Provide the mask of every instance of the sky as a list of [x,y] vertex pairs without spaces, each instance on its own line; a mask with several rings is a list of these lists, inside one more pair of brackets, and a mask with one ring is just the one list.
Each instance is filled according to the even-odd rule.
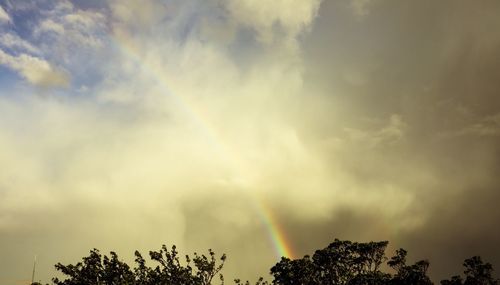
[[37,255],[37,279],[49,283],[56,262],[75,263],[95,247],[106,253],[112,250],[130,262],[136,249],[144,253],[174,243],[184,255],[213,248],[218,254],[227,253],[226,280],[265,277],[282,254],[296,259],[328,245],[335,238],[357,241],[390,240],[388,255],[401,246],[409,251],[409,260],[431,259],[430,275],[435,281],[461,272],[462,260],[476,254],[500,268],[500,231],[497,226],[500,215],[500,79],[500,1],[434,0],[407,1],[391,0],[162,0],[73,0],[0,0],[0,235],[0,284],[24,284],[31,279],[33,260]]

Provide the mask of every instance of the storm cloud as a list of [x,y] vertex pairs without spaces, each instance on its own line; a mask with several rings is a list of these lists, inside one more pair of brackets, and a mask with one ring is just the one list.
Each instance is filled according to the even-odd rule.
[[13,284],[30,278],[34,254],[39,260],[37,278],[47,282],[54,273],[53,264],[75,262],[94,247],[105,251],[114,250],[129,262],[136,248],[144,253],[165,244],[176,244],[184,254],[211,248],[229,255],[225,274],[230,278],[254,279],[266,272],[278,259],[255,204],[264,201],[299,257],[325,246],[336,237],[359,241],[390,240],[389,252],[399,247],[409,249],[410,259],[430,258],[432,276],[435,280],[459,273],[463,258],[479,254],[499,268],[500,260],[497,230],[500,162],[500,35],[494,27],[500,26],[500,3],[493,1],[425,1],[404,2],[393,0],[349,1],[259,1],[110,1],[90,1],[0,1],[0,40],[0,183],[0,283]]

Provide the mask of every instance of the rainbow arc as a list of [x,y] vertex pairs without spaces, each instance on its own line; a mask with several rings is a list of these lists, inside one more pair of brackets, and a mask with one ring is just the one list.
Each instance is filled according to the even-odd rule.
[[[168,77],[159,65],[150,63],[142,57],[139,47],[130,36],[125,31],[116,31],[113,36],[114,42],[123,54],[129,57],[161,85],[160,87],[165,90],[165,93],[173,96],[177,103],[189,114],[191,118],[200,128],[211,143],[213,147],[222,152],[227,156],[231,156],[231,160],[235,166],[241,167],[241,163],[239,163],[236,154],[230,151],[219,138],[217,130],[196,106],[196,104],[184,96],[172,90],[172,86],[167,86]],[[255,196],[249,195],[253,208],[265,229],[272,244],[277,258],[286,257],[291,258],[295,257],[291,243],[287,238],[284,230],[275,216],[272,208],[268,206],[264,201]]]

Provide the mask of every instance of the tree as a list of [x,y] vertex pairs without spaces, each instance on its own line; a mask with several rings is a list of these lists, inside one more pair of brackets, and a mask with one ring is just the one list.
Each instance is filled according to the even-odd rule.
[[465,276],[465,281],[459,276],[454,276],[449,280],[442,280],[440,285],[497,285],[500,283],[498,279],[494,279],[492,276],[493,268],[490,263],[484,263],[479,256],[474,256],[470,258],[465,260],[463,264],[465,268],[464,272]]
[[433,284],[430,279],[427,275],[427,271],[430,263],[426,260],[419,261],[412,265],[407,265],[406,262],[407,251],[403,249],[398,249],[396,253],[387,264],[396,271],[396,273],[389,284],[398,285],[431,285]]
[[110,257],[101,255],[97,249],[91,250],[89,256],[83,258],[83,262],[79,262],[75,265],[63,265],[60,263],[56,264],[56,269],[68,277],[65,280],[53,279],[54,284],[59,285],[152,285],[208,285],[212,284],[213,278],[218,274],[223,285],[223,276],[220,274],[227,256],[223,255],[220,258],[221,263],[219,265],[214,253],[211,249],[208,256],[195,254],[193,259],[186,255],[186,260],[185,265],[181,263],[175,245],[169,250],[164,244],[159,251],[151,251],[150,256],[151,260],[159,264],[153,268],[146,266],[146,261],[138,251],[135,252],[136,259],[135,260],[136,266],[132,271],[126,263],[119,260],[117,254],[113,252],[110,253]]
[[[306,255],[302,258],[294,259],[283,257],[269,270],[273,281],[267,282],[261,277],[254,285],[429,285],[433,284],[427,274],[430,263],[426,260],[421,260],[409,265],[407,261],[407,251],[399,248],[389,260],[385,254],[388,241],[362,243],[340,240],[336,239],[325,248],[315,251],[312,256]],[[133,268],[119,259],[117,253],[111,252],[109,256],[103,255],[96,249],[91,250],[89,256],[83,257],[81,262],[75,264],[63,265],[59,263],[55,265],[56,269],[66,276],[65,280],[53,279],[54,285],[211,285],[219,282],[224,285],[224,278],[221,272],[227,257],[223,254],[219,259],[212,250],[208,249],[208,255],[200,255],[195,252],[192,258],[187,255],[181,259],[175,245],[168,249],[164,244],[159,251],[149,251],[149,257],[155,266],[149,266],[139,251],[135,252],[135,264]],[[499,280],[493,278],[493,269],[491,263],[484,263],[478,255],[463,261],[465,279],[460,276],[454,276],[447,280],[441,280],[440,285],[500,285]],[[395,271],[391,274],[384,272],[380,269],[385,262]],[[234,279],[235,285],[252,285],[249,281],[243,282],[238,279]],[[214,279],[218,276],[220,280],[215,283]],[[39,282],[31,285],[41,285]]]
[[345,241],[341,241],[337,239],[327,247],[316,251],[312,257],[306,256],[302,259],[292,260],[284,258],[271,269],[271,273],[274,277],[273,284],[278,285],[299,284],[303,285],[330,284],[349,285],[372,284],[382,284],[389,279],[389,275],[380,271],[380,266],[385,260],[385,249],[388,243],[387,241],[378,242],[360,243]]
[[450,280],[443,280],[439,283],[442,285],[462,285],[463,283],[462,279],[461,277],[456,275],[457,276],[452,276]]
[[105,256],[103,257],[97,248],[90,251],[89,257],[83,257],[83,262],[79,262],[75,265],[68,265],[66,266],[59,263],[55,265],[56,269],[68,277],[67,279],[63,280],[56,278],[53,279],[54,284],[59,285],[99,284],[134,284],[135,278],[133,273],[127,264],[119,260],[117,254],[113,252],[110,253],[111,257]]
[[[256,283],[254,284],[257,285],[270,285],[269,282],[266,281],[262,278],[264,277],[260,277]],[[234,281],[236,285],[250,285],[250,282],[248,281],[247,280],[244,284],[240,279],[235,279]]]
[[496,285],[499,283],[498,280],[494,280],[492,276],[493,269],[491,263],[484,263],[478,255],[473,257],[465,260],[463,264],[465,268],[464,272],[466,277],[464,285]]
[[289,258],[283,257],[281,259],[276,265],[271,268],[271,273],[275,279],[271,283],[276,285],[287,284],[294,285],[319,284],[318,276],[317,272],[317,268],[309,256],[305,256],[301,259],[291,260]]

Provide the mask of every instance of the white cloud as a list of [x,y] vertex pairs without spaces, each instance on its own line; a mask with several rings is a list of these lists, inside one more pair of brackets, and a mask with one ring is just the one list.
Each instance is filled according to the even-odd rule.
[[96,48],[103,46],[101,40],[97,35],[99,31],[103,31],[105,18],[100,12],[94,11],[85,11],[76,9],[70,3],[64,5],[49,17],[42,20],[34,33],[39,38],[44,34],[48,33],[57,40],[55,43],[51,44],[51,48],[55,44],[62,48],[68,48],[69,45],[75,43],[89,47]]
[[8,67],[17,72],[29,82],[32,84],[45,87],[54,87],[67,86],[69,83],[69,79],[67,74],[51,66],[50,63],[42,59],[25,54],[22,54],[17,56],[13,56],[4,52],[5,51],[0,50],[0,64],[6,65]]
[[39,54],[40,52],[38,48],[33,45],[29,42],[21,38],[17,35],[12,33],[7,33],[0,35],[0,45],[1,45],[7,48],[16,49],[20,49],[33,54]]
[[66,23],[71,26],[76,27],[87,28],[87,29],[96,27],[103,18],[102,14],[97,13],[93,13],[88,11],[76,11],[78,12],[70,13],[68,14],[63,17]]
[[65,29],[63,25],[54,21],[55,20],[50,19],[46,19],[41,22],[35,33],[48,32],[52,32],[60,35],[64,35],[65,33]]
[[228,8],[228,10],[235,21],[253,28],[258,32],[261,41],[266,42],[273,41],[274,35],[274,25],[279,24],[284,31],[287,37],[292,38],[296,37],[298,34],[311,25],[315,17],[320,6],[321,0],[277,0],[273,1],[259,0],[223,0],[224,5]]
[[6,6],[9,10],[10,11],[27,11],[32,10],[37,8],[37,2],[40,2],[38,1],[20,1],[6,0],[5,2]]
[[70,1],[66,0],[59,0],[56,5],[54,9],[55,12],[61,12],[72,11],[74,8],[74,6]]
[[4,9],[1,5],[0,7],[0,23],[6,23],[11,22],[11,19],[9,15]]

